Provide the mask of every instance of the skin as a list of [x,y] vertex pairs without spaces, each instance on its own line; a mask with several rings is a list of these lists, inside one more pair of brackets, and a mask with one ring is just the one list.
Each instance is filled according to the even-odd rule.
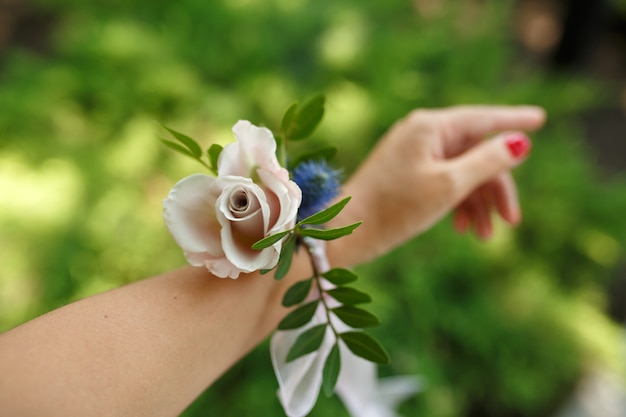
[[[186,267],[79,301],[51,312],[0,335],[0,411],[10,416],[176,416],[224,372],[271,333],[287,311],[279,303],[287,287],[311,274],[308,257],[301,253],[295,258],[288,276],[278,283],[269,275],[248,274],[236,280],[215,278],[202,268]],[[383,138],[344,188],[344,195],[352,195],[352,201],[330,226],[340,226],[360,220],[365,222],[351,235],[332,242],[327,247],[332,266],[354,266],[383,254],[431,226],[454,209],[456,229],[460,231],[472,229],[482,238],[490,237],[493,211],[513,225],[520,221],[520,208],[510,170],[524,160],[513,156],[505,144],[507,134],[484,140],[486,136],[504,131],[535,130],[544,123],[544,111],[535,107],[460,107],[440,110],[417,110],[395,124]]]
[[[541,108],[530,106],[505,107],[485,106],[463,106],[436,110],[415,110],[392,126],[344,187],[344,194],[353,196],[351,202],[342,213],[344,217],[332,223],[336,225],[347,224],[343,219],[364,219],[363,224],[351,235],[331,243],[329,256],[332,264],[348,266],[365,262],[383,254],[429,228],[451,211],[455,212],[455,228],[461,233],[472,229],[480,239],[490,238],[492,231],[492,217],[495,212],[509,224],[515,225],[521,221],[521,212],[516,188],[510,171],[524,161],[523,157],[514,157],[506,145],[506,139],[540,128],[545,122],[545,112]],[[490,140],[484,140],[487,136],[496,134]]]

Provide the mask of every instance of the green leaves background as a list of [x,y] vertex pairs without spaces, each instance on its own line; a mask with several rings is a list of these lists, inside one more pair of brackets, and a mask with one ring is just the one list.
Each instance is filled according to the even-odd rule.
[[[200,165],[188,158],[177,158],[153,137],[168,134],[154,124],[155,119],[197,139],[205,147],[215,139],[222,145],[232,140],[231,127],[241,117],[256,123],[278,121],[294,99],[322,91],[327,94],[327,112],[314,137],[341,150],[334,165],[344,167],[347,177],[390,125],[415,107],[434,107],[468,103],[538,104],[548,108],[549,125],[533,137],[535,146],[529,160],[516,171],[525,219],[513,233],[497,224],[495,241],[487,244],[453,234],[448,221],[375,263],[359,268],[359,288],[373,295],[371,310],[385,324],[370,331],[385,343],[394,364],[381,367],[381,374],[420,373],[428,380],[429,389],[404,406],[403,415],[426,417],[466,417],[473,412],[484,417],[532,417],[550,415],[592,363],[604,362],[622,335],[604,313],[609,302],[606,290],[617,278],[626,245],[626,180],[601,168],[586,144],[580,116],[592,108],[618,105],[621,86],[609,79],[595,80],[579,75],[564,76],[538,64],[537,56],[519,55],[513,1],[446,2],[439,14],[423,13],[407,0],[291,1],[121,1],[31,0],[11,27],[22,28],[3,42],[0,87],[0,185],[6,198],[0,201],[0,329],[6,329],[67,302],[182,266],[184,259],[163,228],[159,204],[176,179],[199,171]],[[266,343],[239,363],[184,413],[185,417],[213,414],[225,417],[281,415]],[[312,416],[347,416],[338,401],[321,399]],[[295,142],[297,156],[314,150],[304,142]]]

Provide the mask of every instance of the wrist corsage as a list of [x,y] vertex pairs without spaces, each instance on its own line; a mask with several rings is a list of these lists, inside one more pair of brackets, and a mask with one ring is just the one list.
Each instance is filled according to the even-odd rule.
[[372,301],[369,295],[350,286],[358,278],[354,272],[340,268],[331,268],[326,257],[325,242],[351,234],[361,222],[337,228],[324,228],[324,224],[336,217],[349,202],[350,196],[332,204],[338,195],[340,172],[329,166],[328,161],[336,152],[336,148],[325,148],[295,157],[289,153],[291,143],[308,138],[323,118],[325,97],[319,94],[301,105],[296,102],[286,111],[277,134],[246,121],[238,121],[232,128],[236,141],[223,147],[214,143],[205,151],[189,136],[164,126],[173,139],[162,139],[167,146],[200,162],[210,173],[187,176],[175,185],[163,203],[164,223],[192,266],[205,267],[216,277],[237,279],[240,274],[259,271],[262,275],[273,271],[274,279],[282,279],[288,273],[294,253],[299,249],[306,251],[311,260],[312,276],[291,286],[285,293],[282,304],[293,309],[280,323],[270,343],[272,363],[279,383],[278,396],[287,416],[305,416],[314,407],[321,389],[329,396],[336,392],[353,416],[395,416],[394,407],[398,402],[417,391],[418,383],[414,377],[377,379],[375,363],[389,363],[389,356],[380,344],[362,329],[378,325],[380,320],[360,306]]

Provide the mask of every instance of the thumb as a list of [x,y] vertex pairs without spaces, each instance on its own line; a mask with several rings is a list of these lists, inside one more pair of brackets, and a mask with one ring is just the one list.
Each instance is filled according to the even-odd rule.
[[467,193],[500,174],[513,168],[523,162],[530,151],[531,147],[531,141],[523,132],[506,132],[486,141],[482,142],[456,158],[452,163],[457,166],[451,167],[460,174],[459,177],[462,178],[462,187]]

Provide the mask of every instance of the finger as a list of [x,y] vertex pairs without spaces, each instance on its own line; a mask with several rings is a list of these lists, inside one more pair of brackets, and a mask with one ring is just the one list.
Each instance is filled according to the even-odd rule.
[[[493,234],[493,224],[491,218],[492,209],[495,208],[503,219],[511,224],[517,224],[521,219],[521,215],[516,187],[513,179],[509,172],[506,172],[497,177],[496,179],[482,186],[457,206],[454,216],[454,228],[459,233],[464,233],[473,226],[477,235],[485,240]],[[479,194],[478,198],[475,194]]]
[[497,177],[491,184],[496,209],[502,218],[509,223],[513,225],[518,224],[521,220],[521,212],[517,190],[517,188],[511,174],[509,172],[505,172]]
[[466,200],[465,205],[469,214],[470,221],[474,227],[475,232],[478,237],[485,240],[491,236],[493,229],[490,214],[490,204],[482,189],[473,193]]
[[455,230],[459,233],[465,233],[471,225],[470,221],[470,217],[467,209],[464,204],[460,204],[455,210],[454,215],[454,226]]
[[456,180],[457,191],[461,200],[479,187],[518,165],[525,159],[531,148],[531,142],[525,134],[518,132],[509,132],[498,136],[490,140],[484,141],[471,148],[462,155],[448,161],[446,167]]
[[542,108],[534,106],[459,106],[442,110],[442,118],[446,124],[446,136],[445,140],[454,141],[460,138],[469,138],[473,140],[478,140],[489,134],[507,130],[515,130],[532,131],[538,129],[545,123],[546,113]]
[[492,199],[488,187],[482,187],[478,193],[479,215],[476,220],[476,234],[482,239],[487,239],[491,237],[493,233],[493,224],[491,218]]

